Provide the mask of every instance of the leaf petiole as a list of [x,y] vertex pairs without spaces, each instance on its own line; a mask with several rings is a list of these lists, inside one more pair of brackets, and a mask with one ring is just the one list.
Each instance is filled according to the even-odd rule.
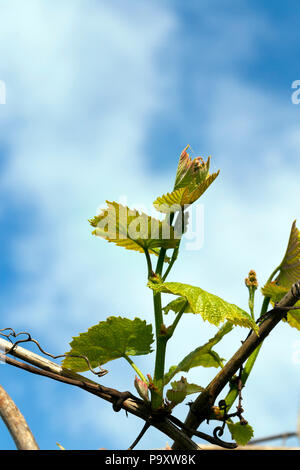
[[142,373],[136,365],[132,360],[130,357],[125,354],[123,355],[124,359],[126,359],[126,360],[135,371],[141,379],[141,380],[147,384],[148,382],[144,375]]
[[188,304],[188,301],[186,301],[183,306],[181,310],[180,310],[176,316],[176,317],[172,325],[167,329],[168,332],[167,337],[168,335],[168,340],[172,337],[177,326]]

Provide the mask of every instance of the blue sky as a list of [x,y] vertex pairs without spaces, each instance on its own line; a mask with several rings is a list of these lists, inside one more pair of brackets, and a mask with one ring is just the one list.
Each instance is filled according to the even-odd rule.
[[[199,252],[183,251],[169,279],[195,284],[247,309],[247,292],[243,283],[249,269],[255,269],[262,285],[283,256],[292,221],[299,218],[300,107],[291,103],[291,83],[299,78],[299,4],[295,1],[151,1],[56,0],[49,2],[12,0],[0,3],[0,80],[6,81],[7,103],[0,106],[0,242],[0,293],[2,325],[30,331],[48,350],[58,354],[66,351],[71,337],[111,315],[152,319],[151,293],[146,289],[146,268],[143,256],[123,250],[91,236],[87,221],[105,201],[126,197],[130,206],[144,205],[150,212],[152,200],[171,189],[180,151],[189,143],[197,155],[212,156],[212,168],[221,170],[220,176],[204,197],[204,244]],[[80,391],[1,365],[1,382],[24,413],[42,449],[56,449],[56,441],[68,449],[127,448],[143,424],[132,416],[113,414],[109,405]],[[254,426],[256,436],[295,430],[300,392],[299,366],[292,358],[300,333],[282,324],[266,342],[244,394],[247,420]],[[167,365],[175,364],[186,353],[206,340],[215,330],[195,316],[187,316],[169,349]],[[113,361],[102,383],[122,389],[132,389],[133,374],[120,361]],[[229,358],[246,334],[239,328],[217,351]],[[163,446],[168,439],[151,429],[139,447],[152,448]],[[205,386],[215,371],[197,370],[189,374],[193,381]],[[1,423],[0,449],[15,448]],[[145,372],[152,372],[153,357],[139,357],[137,362]],[[177,416],[183,417],[186,411],[183,405]]]

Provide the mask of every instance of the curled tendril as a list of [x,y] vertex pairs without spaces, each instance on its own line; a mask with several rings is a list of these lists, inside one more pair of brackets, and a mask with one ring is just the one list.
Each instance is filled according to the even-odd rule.
[[[106,375],[108,371],[104,369],[99,365],[99,372],[93,369],[89,360],[86,356],[82,355],[76,355],[67,353],[60,355],[53,355],[45,351],[41,346],[38,341],[33,338],[30,333],[26,332],[22,332],[16,333],[14,329],[10,328],[0,329],[0,336],[4,337],[11,342],[12,346],[5,354],[12,354],[17,345],[24,343],[31,342],[36,344],[42,354],[49,357],[53,359],[57,359],[66,357],[70,357],[83,359],[86,363],[90,371],[95,375],[99,377]],[[24,334],[27,338],[16,340],[18,341],[13,341],[12,338],[16,338]]]

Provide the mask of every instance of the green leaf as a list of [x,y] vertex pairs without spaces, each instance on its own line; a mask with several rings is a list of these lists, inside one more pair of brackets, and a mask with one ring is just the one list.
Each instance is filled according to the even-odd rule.
[[273,304],[279,302],[289,290],[289,288],[277,285],[274,280],[270,282],[267,282],[263,288],[261,290],[262,294],[265,296],[270,298]]
[[[229,303],[217,296],[209,293],[198,287],[191,286],[191,285],[174,282],[165,282],[167,283],[153,282],[149,281],[148,286],[154,290],[164,293],[171,293],[185,298],[189,304],[186,311],[190,311],[196,314],[200,314],[202,318],[217,326],[227,320],[236,325],[252,328],[253,330],[258,331],[258,328],[254,321],[249,314],[237,306]],[[170,305],[165,308],[170,310]]]
[[[81,333],[78,337],[74,337],[72,342],[70,343],[71,349],[67,354],[74,355],[85,355],[89,360],[92,367],[96,367],[106,363],[112,360],[126,356],[144,355],[151,352],[150,346],[153,342],[152,325],[147,325],[146,322],[136,318],[132,320],[120,317],[111,317],[90,328],[85,333]],[[86,361],[82,359],[67,356],[63,362],[63,367],[71,369],[77,372],[87,371],[88,367]]]
[[177,373],[182,372],[188,372],[192,368],[200,366],[207,367],[215,367],[217,368],[221,366],[224,360],[216,352],[212,350],[213,346],[220,342],[222,338],[232,330],[233,326],[231,323],[228,322],[220,328],[214,337],[209,340],[206,344],[197,348],[186,356],[177,366],[172,366],[169,370],[164,377],[164,383],[167,384]]
[[297,282],[300,278],[300,233],[296,226],[296,221],[294,221],[292,225],[291,231],[287,248],[286,252],[280,266],[279,274],[275,280],[276,284],[285,287],[290,288],[293,283]]
[[[284,296],[290,289],[287,287],[277,285],[274,281],[267,283],[262,289],[262,294],[267,297],[270,297],[271,301],[273,305],[281,300]],[[290,326],[300,330],[300,309],[298,310],[289,310],[287,313],[287,322]],[[300,307],[300,300],[295,305],[296,307]]]
[[188,146],[183,151],[180,156],[176,177],[174,188],[172,192],[157,198],[153,203],[155,208],[162,213],[167,213],[179,211],[185,206],[189,205],[196,201],[208,188],[217,177],[219,175],[219,171],[210,175],[209,173],[210,159],[209,156],[206,162],[200,157],[198,157],[192,160],[187,152]]
[[179,160],[178,167],[175,181],[174,190],[176,190],[180,188],[184,188],[188,186],[193,189],[198,185],[202,183],[206,178],[208,174],[210,162],[210,156],[207,161],[208,162],[204,162],[202,158],[198,157],[192,160],[187,152],[189,145],[182,151]]
[[[287,322],[290,326],[300,330],[300,310],[289,310],[287,314]],[[300,307],[300,302],[298,302],[294,305]]]
[[188,186],[183,188],[178,189],[170,193],[168,193],[156,199],[153,204],[157,211],[164,213],[167,213],[179,211],[185,206],[186,207],[190,205],[200,198],[212,183],[216,179],[219,174],[219,171],[210,175],[196,187],[197,188],[192,189]]
[[190,394],[202,392],[204,388],[195,384],[189,384],[186,379],[187,378],[181,377],[180,381],[175,381],[171,383],[171,389],[167,390],[166,394],[167,398],[171,403],[171,408],[172,408],[183,401],[186,397],[186,396]]
[[108,206],[97,216],[89,220],[90,223],[95,229],[92,234],[103,238],[127,249],[142,252],[146,249],[152,254],[159,255],[157,248],[176,248],[180,237],[166,221],[160,221],[149,216],[143,213],[138,212],[115,202],[106,201]]
[[248,424],[234,423],[228,421],[226,422],[232,437],[238,445],[244,446],[245,445],[249,442],[254,435],[254,432],[252,427]]
[[193,313],[189,304],[190,303],[186,303],[186,298],[182,297],[178,297],[178,298],[170,302],[162,309],[165,315],[169,313],[169,311],[174,311],[172,312],[178,313],[181,311],[185,304],[186,304],[186,306],[184,312],[185,313]]

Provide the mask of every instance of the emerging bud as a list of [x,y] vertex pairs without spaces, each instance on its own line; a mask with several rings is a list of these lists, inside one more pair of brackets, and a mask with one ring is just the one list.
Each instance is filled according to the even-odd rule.
[[256,273],[254,270],[250,270],[250,271],[247,278],[245,279],[245,283],[247,287],[253,289],[251,290],[256,290],[258,286],[258,282],[257,280]]
[[137,391],[139,395],[145,402],[149,402],[148,390],[148,386],[144,381],[140,379],[136,376],[135,379],[134,384]]
[[168,330],[164,323],[162,323],[160,329],[160,335],[164,336],[167,335],[168,331]]
[[205,180],[208,175],[210,159],[209,157],[206,163],[201,157],[196,157],[193,161],[187,152],[188,146],[183,150],[180,156],[176,177],[175,181],[174,190],[181,188],[189,187],[191,193],[195,188]]

